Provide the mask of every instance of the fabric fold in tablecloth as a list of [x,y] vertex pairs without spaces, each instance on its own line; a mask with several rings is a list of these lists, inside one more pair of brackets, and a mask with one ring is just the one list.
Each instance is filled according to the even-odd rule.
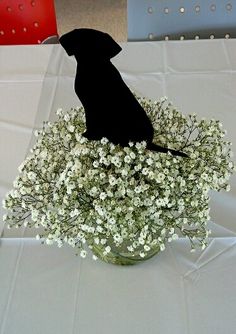
[[[211,193],[211,220],[208,225],[212,230],[208,248],[191,254],[188,240],[182,238],[167,245],[165,250],[152,259],[140,265],[127,267],[109,265],[100,261],[94,263],[90,256],[85,261],[75,256],[74,248],[41,245],[34,237],[38,230],[20,229],[5,230],[0,242],[0,334],[56,333],[81,334],[99,333],[152,334],[158,333],[173,334],[194,334],[201,333],[234,334],[236,324],[235,310],[236,298],[235,287],[236,271],[235,267],[236,255],[236,181],[235,174],[231,179],[231,193]],[[186,114],[195,113],[200,117],[220,119],[228,133],[226,138],[232,142],[234,152],[236,145],[235,121],[236,117],[236,40],[231,40],[126,43],[122,44],[123,51],[114,59],[114,63],[131,89],[142,95],[155,100],[166,94],[177,108]],[[17,173],[17,167],[25,157],[35,140],[32,134],[35,129],[41,127],[44,120],[54,120],[57,108],[69,109],[81,105],[74,91],[75,60],[67,56],[59,45],[46,45],[44,46],[21,46],[0,48],[0,98],[1,102],[0,115],[0,201],[10,188]],[[4,226],[0,217],[0,233]]]

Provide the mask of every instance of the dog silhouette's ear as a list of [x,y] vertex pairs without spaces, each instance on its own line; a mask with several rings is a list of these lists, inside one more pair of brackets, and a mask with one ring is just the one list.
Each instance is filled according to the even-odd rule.
[[113,39],[109,34],[105,33],[101,37],[101,38],[100,42],[98,46],[98,52],[105,57],[107,57],[110,59],[116,56],[122,49]]
[[63,47],[69,56],[73,55],[75,54],[76,46],[75,44],[76,42],[77,29],[75,29],[65,34],[59,38],[59,41],[60,43]]
[[106,58],[110,59],[117,55],[122,49],[113,39],[109,34],[99,31],[92,29],[83,28],[81,29],[76,29],[68,33],[67,33],[60,37],[59,41],[69,56],[78,54],[79,56],[91,58],[92,57]]

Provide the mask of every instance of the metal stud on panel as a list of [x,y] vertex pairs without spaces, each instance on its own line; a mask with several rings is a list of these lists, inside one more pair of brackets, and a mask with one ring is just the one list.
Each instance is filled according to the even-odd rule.
[[[202,0],[188,1],[181,1],[177,2],[173,1],[146,1],[126,0],[131,3],[129,7],[130,15],[130,19],[129,23],[132,29],[128,29],[128,40],[168,40],[177,39],[181,40],[186,39],[207,39],[228,38],[230,33],[232,38],[235,34],[235,24],[236,0],[214,0],[206,1]],[[143,28],[140,27],[140,20],[142,14],[143,16]],[[135,11],[135,6],[137,6],[137,12],[140,15],[134,15]],[[134,30],[136,24],[139,29]],[[141,5],[136,5],[138,1]],[[37,0],[35,5],[38,5]],[[182,34],[186,37],[181,37]]]
[[216,9],[216,5],[214,4],[213,3],[210,7],[211,12],[212,11],[215,11]]
[[226,4],[226,9],[227,11],[231,11],[232,9],[232,5],[233,4],[230,3]]

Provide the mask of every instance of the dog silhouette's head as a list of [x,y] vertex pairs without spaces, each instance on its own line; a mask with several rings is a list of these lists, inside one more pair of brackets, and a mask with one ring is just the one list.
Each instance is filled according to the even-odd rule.
[[69,56],[76,55],[83,57],[98,57],[106,59],[110,59],[117,55],[122,49],[112,38],[109,34],[99,31],[92,29],[83,28],[79,29],[75,29],[72,31],[67,33],[60,37],[59,41]]

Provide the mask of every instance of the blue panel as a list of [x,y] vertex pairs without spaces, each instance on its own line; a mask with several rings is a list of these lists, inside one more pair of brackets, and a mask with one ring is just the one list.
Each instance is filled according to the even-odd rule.
[[128,40],[159,40],[163,39],[168,35],[170,39],[179,39],[183,34],[186,39],[191,39],[198,35],[202,38],[209,38],[212,34],[217,38],[224,38],[227,33],[232,37],[236,37],[236,0],[198,0],[194,1],[188,0],[127,0],[128,20]]

